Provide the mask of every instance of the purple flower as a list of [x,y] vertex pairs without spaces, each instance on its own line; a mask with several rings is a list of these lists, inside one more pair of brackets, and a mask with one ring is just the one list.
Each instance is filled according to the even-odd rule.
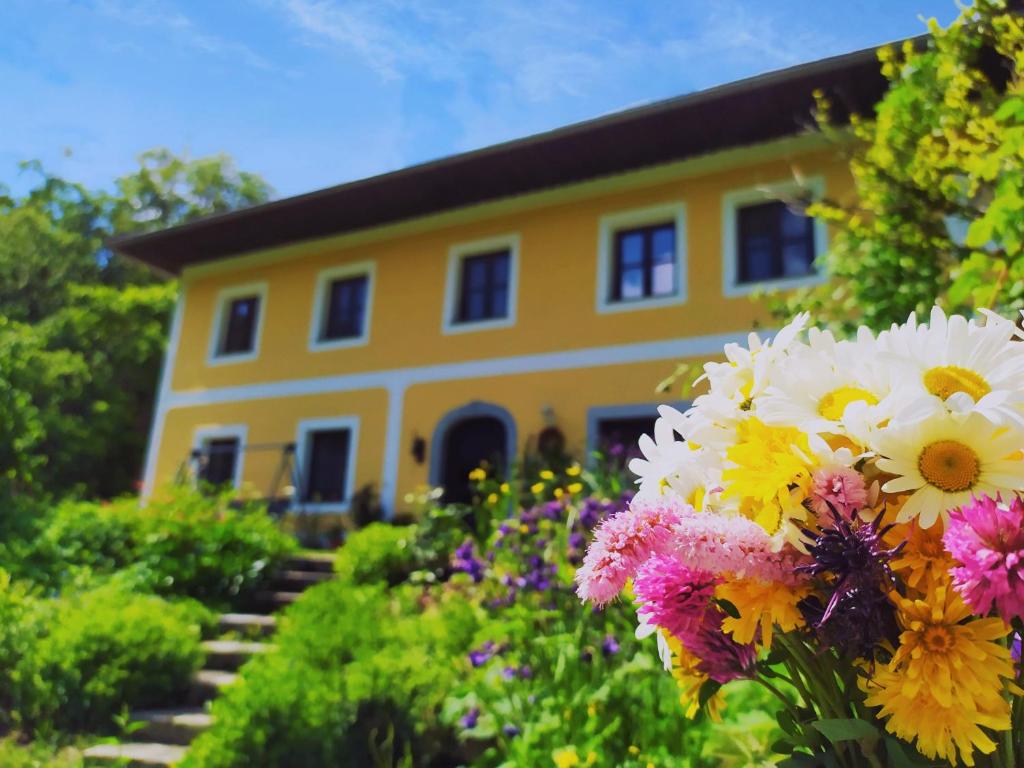
[[523,665],[518,671],[518,676],[522,679],[528,679],[532,678],[532,668],[528,665]]
[[472,539],[467,539],[455,550],[452,564],[455,571],[468,574],[472,579],[474,583],[480,583],[483,579],[486,564],[474,556],[474,545]]
[[561,519],[564,513],[564,508],[561,502],[557,501],[550,501],[543,505],[541,515],[547,519],[555,521]]
[[486,641],[480,648],[472,650],[468,653],[468,658],[473,668],[479,668],[488,662],[496,653],[493,641]]
[[620,646],[615,637],[609,634],[604,639],[602,643],[602,653],[607,658],[616,655],[620,650]]
[[521,730],[516,726],[512,724],[505,724],[502,728],[504,735],[510,738],[517,736],[521,733]]
[[515,679],[517,675],[517,669],[513,666],[506,666],[502,671],[502,678],[508,681]]
[[1019,633],[1016,634],[1011,649],[1012,659],[1019,664],[1021,662],[1022,652],[1022,637]]
[[475,728],[478,722],[479,717],[481,713],[479,707],[472,707],[460,720],[460,724],[464,729],[469,730]]
[[585,663],[589,663],[593,660],[593,655],[590,649],[584,648],[581,652],[580,656],[581,660]]

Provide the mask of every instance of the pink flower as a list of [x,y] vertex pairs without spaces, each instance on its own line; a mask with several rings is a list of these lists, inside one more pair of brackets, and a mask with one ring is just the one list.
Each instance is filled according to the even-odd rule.
[[640,606],[636,612],[648,623],[655,625],[670,633],[685,644],[686,637],[697,631],[714,595],[714,588],[721,580],[707,572],[691,570],[681,563],[678,558],[671,555],[657,554],[648,559],[638,570],[634,583],[634,592]]
[[793,552],[777,552],[772,539],[762,527],[746,517],[703,513],[688,516],[680,520],[674,528],[674,551],[684,565],[693,570],[706,571],[716,575],[728,573],[740,578],[757,578],[763,581],[785,581],[789,583],[800,579],[792,572],[796,562]]
[[683,643],[687,650],[699,659],[697,669],[707,675],[710,679],[722,684],[738,679],[749,679],[754,677],[757,656],[754,644],[739,644],[721,629],[725,614],[716,606],[710,604],[697,630],[686,637]]
[[845,467],[829,467],[816,470],[812,475],[812,484],[809,501],[811,507],[825,525],[831,525],[833,521],[829,504],[839,513],[848,518],[867,504],[867,489],[862,475],[853,469]]
[[654,499],[634,499],[629,509],[604,520],[597,529],[581,566],[576,573],[577,593],[582,600],[602,605],[614,599],[636,573],[642,563],[653,555],[668,551],[673,543],[672,528],[686,516],[693,514],[693,508],[669,497]]
[[955,588],[972,609],[981,614],[986,614],[994,608],[1007,624],[1015,617],[1024,617],[1024,503],[1017,497],[1008,505],[999,498],[994,500],[984,495],[961,508],[951,511],[949,524],[943,538],[946,548],[962,565],[950,570]]

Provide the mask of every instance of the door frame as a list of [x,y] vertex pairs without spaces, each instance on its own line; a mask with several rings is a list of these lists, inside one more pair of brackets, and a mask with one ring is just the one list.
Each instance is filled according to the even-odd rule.
[[429,484],[434,487],[440,486],[443,480],[444,459],[446,438],[450,429],[465,420],[483,417],[497,418],[505,427],[505,465],[502,469],[507,473],[517,453],[517,432],[515,422],[509,411],[498,405],[481,401],[474,401],[449,411],[439,420],[434,430],[431,442],[429,473]]

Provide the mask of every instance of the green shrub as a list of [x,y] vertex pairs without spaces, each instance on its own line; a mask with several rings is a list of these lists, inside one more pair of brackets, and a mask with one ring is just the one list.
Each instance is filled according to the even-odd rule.
[[0,765],[4,768],[81,768],[83,764],[80,751],[72,747],[62,748],[47,742],[40,742],[20,743],[14,735],[0,739]]
[[97,730],[108,729],[122,709],[161,705],[183,693],[192,673],[201,666],[203,656],[200,645],[201,624],[208,619],[205,610],[193,603],[171,603],[154,596],[130,594],[114,585],[109,585],[91,591],[57,599],[36,601],[32,613],[21,618],[36,636],[31,646],[22,646],[9,674],[14,681],[12,710],[19,726],[29,732]]
[[256,754],[265,768],[303,768],[316,765],[351,766],[386,765],[410,755],[414,765],[457,764],[444,758],[457,748],[454,731],[439,718],[443,701],[457,681],[466,651],[479,628],[476,609],[458,596],[424,599],[421,592],[411,587],[387,588],[383,582],[361,586],[339,581],[314,587],[287,611],[274,642],[278,650],[243,667],[244,684],[228,690],[214,705],[214,726],[196,741],[183,768],[247,768]]
[[22,676],[26,670],[19,668],[21,661],[29,657],[34,649],[39,632],[38,627],[39,622],[34,601],[28,594],[23,585],[12,582],[8,574],[0,569],[0,734],[15,725],[16,707],[20,702],[20,692],[23,686]]
[[356,584],[364,584],[382,581],[394,586],[405,581],[412,572],[418,569],[419,561],[414,546],[416,535],[416,527],[402,527],[381,523],[374,523],[349,535],[336,560],[335,569],[341,579]]
[[319,669],[275,653],[245,667],[245,684],[233,687],[213,703],[214,726],[194,742],[180,768],[248,768],[255,764],[267,768],[319,768],[329,766],[341,768],[358,765],[347,759],[347,734],[355,718],[354,707],[345,699],[345,688],[339,669]]
[[280,561],[294,548],[294,541],[280,530],[261,505],[251,504],[234,507],[229,496],[208,496],[189,489],[175,489],[142,508],[136,498],[126,498],[110,504],[70,500],[57,506],[46,522],[29,557],[51,564],[47,586],[60,586],[79,569],[101,575],[132,567],[140,583],[159,594],[187,596],[211,602],[238,603],[263,586]]

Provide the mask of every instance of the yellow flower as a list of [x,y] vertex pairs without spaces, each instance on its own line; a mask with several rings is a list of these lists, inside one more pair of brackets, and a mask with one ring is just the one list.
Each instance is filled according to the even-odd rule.
[[590,751],[587,756],[586,763],[584,763],[588,766],[596,765],[598,758],[598,754],[594,751]]
[[530,530],[528,525],[524,524],[519,525],[519,530],[521,534],[528,534]]
[[730,580],[716,587],[715,597],[732,603],[739,612],[739,619],[728,615],[723,622],[723,631],[730,633],[735,641],[742,644],[758,641],[761,646],[767,648],[771,646],[773,629],[776,625],[783,632],[791,631],[803,625],[803,620],[796,604],[811,592],[808,586],[791,586],[778,582],[767,582],[755,579]]
[[571,494],[575,494],[579,493],[583,490],[583,486],[580,482],[576,482],[568,485],[566,490]]
[[579,756],[574,747],[566,747],[566,748],[555,750],[553,754],[553,759],[554,763],[557,768],[573,768],[581,763]]
[[506,494],[510,492],[510,488],[509,484],[506,482],[500,485],[499,489],[502,493]]
[[544,483],[538,482],[531,486],[531,493],[538,494],[542,493],[545,487]]
[[597,711],[597,707],[596,703],[592,702],[588,705],[587,713],[588,717],[592,717],[596,716]]
[[[700,660],[686,650],[678,639],[670,634],[662,634],[671,652],[672,660],[672,674],[681,690],[680,703],[687,718],[692,719],[696,716],[700,708],[699,701],[699,692],[701,687],[708,679],[707,675],[699,670]],[[724,698],[721,693],[716,693],[707,702],[709,718],[718,723],[721,719],[721,711],[724,705]]]
[[628,748],[628,752],[632,755],[639,755],[640,751],[639,747],[635,745],[630,745]]
[[906,541],[906,545],[899,555],[893,559],[891,566],[902,578],[906,585],[920,594],[925,594],[934,587],[941,586],[949,583],[949,571],[955,564],[942,542],[943,531],[939,525],[924,529],[916,521],[909,524],[896,525],[885,538],[893,546],[897,546],[901,541]]
[[570,477],[575,477],[580,475],[581,471],[581,467],[574,464],[566,469],[566,475]]
[[480,467],[470,470],[468,477],[471,481],[483,481],[487,476],[486,470]]
[[1003,697],[1004,690],[1019,693],[1010,681],[1014,672],[1009,650],[997,642],[1010,632],[999,618],[981,618],[970,620],[971,612],[958,596],[944,585],[929,590],[927,599],[913,600],[894,596],[902,630],[896,652],[888,666],[877,668],[872,679],[863,684],[867,705],[881,707],[880,717],[887,718],[886,729],[910,743],[916,738],[918,750],[927,757],[956,762],[958,756],[967,766],[973,766],[974,749],[988,755],[996,748],[995,742],[981,729],[1006,730],[1010,728],[1009,702]]
[[544,480],[550,480],[554,479],[554,473],[550,470],[543,470],[539,472],[539,477]]
[[493,504],[497,503],[499,496],[495,493],[490,493],[487,498],[488,503]]
[[722,478],[725,485],[722,497],[748,500],[756,513],[769,506],[779,503],[790,496],[790,486],[796,485],[806,492],[809,486],[812,461],[807,435],[795,428],[767,426],[753,417],[741,423],[738,429],[738,442],[726,450],[726,457],[732,466],[723,471]]
[[565,495],[565,491],[561,488],[554,488],[553,494],[556,499],[561,499]]

